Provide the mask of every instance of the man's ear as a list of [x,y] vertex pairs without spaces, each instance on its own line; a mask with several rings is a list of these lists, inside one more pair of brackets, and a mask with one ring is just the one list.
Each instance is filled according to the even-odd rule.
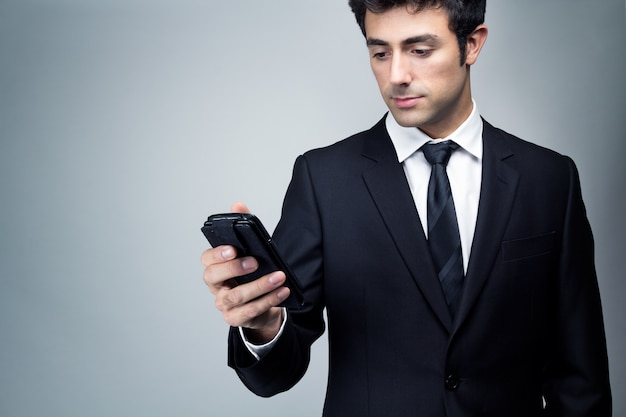
[[466,65],[473,65],[477,60],[481,50],[483,46],[486,41],[488,34],[488,29],[486,25],[482,24],[476,27],[472,33],[467,36],[466,51]]

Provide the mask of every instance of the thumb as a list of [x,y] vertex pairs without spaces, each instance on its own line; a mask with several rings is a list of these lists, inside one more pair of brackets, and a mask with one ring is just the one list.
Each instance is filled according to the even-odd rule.
[[244,203],[240,202],[236,202],[231,205],[231,212],[236,213],[250,213],[250,211],[248,208]]

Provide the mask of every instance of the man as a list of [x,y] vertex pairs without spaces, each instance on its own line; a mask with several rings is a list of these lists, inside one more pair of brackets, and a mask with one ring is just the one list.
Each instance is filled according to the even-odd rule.
[[[603,321],[593,258],[593,240],[583,205],[576,167],[569,158],[513,137],[481,119],[470,92],[470,66],[475,63],[488,34],[484,21],[485,1],[416,1],[350,0],[350,5],[366,38],[372,69],[390,113],[372,128],[324,149],[311,151],[298,158],[274,238],[304,288],[305,309],[286,311],[276,306],[290,294],[279,271],[248,284],[234,287],[232,279],[257,268],[254,258],[236,259],[232,247],[209,249],[203,255],[205,281],[216,297],[216,305],[232,328],[229,339],[229,362],[246,386],[259,395],[270,396],[290,388],[302,377],[309,363],[310,345],[324,332],[323,309],[327,309],[329,338],[329,374],[324,416],[611,416],[611,399]],[[434,161],[432,154],[444,152],[446,161]],[[247,211],[246,206],[235,204],[232,211]]]

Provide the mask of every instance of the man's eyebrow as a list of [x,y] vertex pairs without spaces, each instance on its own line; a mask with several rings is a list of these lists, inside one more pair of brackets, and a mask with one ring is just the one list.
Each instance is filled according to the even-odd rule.
[[[412,37],[406,39],[402,41],[402,45],[406,46],[409,45],[419,43],[426,43],[435,44],[439,42],[440,40],[439,36],[432,34],[425,34],[423,35],[419,35]],[[367,46],[388,46],[389,42],[380,39],[374,38],[367,38],[366,42]]]
[[439,43],[440,39],[439,36],[432,34],[425,34],[406,39],[401,43],[404,45],[409,45],[419,43],[427,43],[434,44]]
[[366,42],[367,46],[387,46],[390,44],[389,43],[380,39],[372,38],[367,38]]

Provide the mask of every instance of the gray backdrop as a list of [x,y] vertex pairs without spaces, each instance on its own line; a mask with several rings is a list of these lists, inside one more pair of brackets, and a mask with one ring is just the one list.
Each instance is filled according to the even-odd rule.
[[[192,0],[0,0],[0,416],[285,416],[295,408],[301,417],[320,416],[325,386],[327,359],[325,338],[315,345],[310,371],[295,389],[271,399],[260,399],[248,392],[226,366],[226,327],[202,281],[199,257],[206,244],[198,228],[210,212],[226,211],[234,200],[245,201],[273,230],[295,156],[310,148],[326,145],[374,124],[385,110],[370,72],[365,45],[345,1],[319,0],[305,4],[289,0],[224,2]],[[474,94],[483,115],[494,124],[520,136],[572,156],[580,168],[583,190],[597,243],[597,263],[606,319],[616,416],[626,415],[624,307],[625,284],[623,270],[625,229],[624,166],[626,43],[625,6],[622,0],[496,0],[488,5],[490,36],[478,64],[473,68]]]

